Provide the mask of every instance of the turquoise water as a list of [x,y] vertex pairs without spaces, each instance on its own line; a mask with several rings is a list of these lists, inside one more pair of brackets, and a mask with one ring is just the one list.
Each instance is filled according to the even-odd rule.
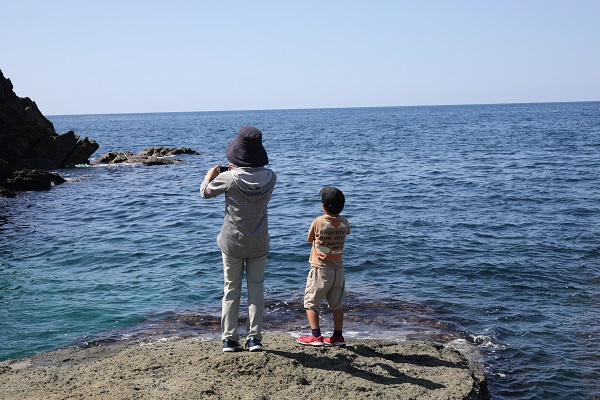
[[[278,182],[269,207],[272,245],[266,276],[266,329],[298,333],[307,330],[302,304],[309,248],[305,238],[309,223],[320,211],[318,192],[323,185],[335,185],[344,191],[348,202],[344,211],[352,226],[345,253],[348,292],[345,336],[435,340],[463,350],[486,368],[492,398],[538,399],[561,398],[584,399],[599,398],[600,271],[600,103],[573,103],[148,114],[50,116],[58,133],[72,129],[101,143],[95,158],[112,149],[138,151],[151,146],[192,147],[202,155],[179,157],[185,164],[164,166],[116,165],[59,170],[68,182],[51,190],[0,201],[0,359],[16,358],[59,347],[177,335],[202,335],[217,339],[222,276],[220,253],[215,241],[223,217],[224,199],[201,200],[197,189],[207,169],[224,160],[224,148],[243,124],[260,127]],[[323,329],[331,329],[330,314],[324,309]]]

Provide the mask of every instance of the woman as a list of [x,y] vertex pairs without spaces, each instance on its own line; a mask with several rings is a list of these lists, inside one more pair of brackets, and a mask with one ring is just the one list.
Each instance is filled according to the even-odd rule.
[[246,345],[250,351],[262,351],[262,327],[264,308],[264,274],[269,248],[268,217],[267,206],[276,182],[276,176],[273,171],[265,167],[269,162],[266,150],[262,144],[262,132],[255,127],[245,126],[240,129],[236,137],[226,148],[226,157],[231,164],[227,170],[220,172],[221,166],[217,165],[208,171],[200,187],[200,195],[204,198],[211,198],[225,193],[226,208],[223,225],[217,238],[217,242],[222,252],[224,272],[224,293],[222,301],[222,317],[221,326],[224,353],[240,349],[237,327],[243,274],[245,268],[248,294],[248,311]]

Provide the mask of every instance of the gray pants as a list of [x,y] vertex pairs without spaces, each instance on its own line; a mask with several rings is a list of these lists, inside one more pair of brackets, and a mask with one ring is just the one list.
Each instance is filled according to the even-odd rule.
[[267,260],[267,255],[256,258],[238,258],[222,253],[224,272],[224,294],[222,300],[222,318],[221,322],[222,336],[222,340],[228,339],[238,341],[240,337],[237,329],[242,285],[242,281],[244,273],[244,262],[245,267],[248,297],[248,315],[246,327],[247,331],[246,336],[262,340],[262,327],[264,311],[264,273]]

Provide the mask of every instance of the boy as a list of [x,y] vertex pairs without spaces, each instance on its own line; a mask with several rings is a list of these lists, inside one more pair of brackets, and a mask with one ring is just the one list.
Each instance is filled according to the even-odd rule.
[[[320,346],[345,346],[345,341],[342,334],[343,318],[343,307],[342,303],[345,287],[345,282],[342,255],[345,238],[350,232],[350,227],[347,219],[339,215],[343,209],[345,202],[344,194],[338,189],[331,187],[324,187],[320,192],[322,203],[322,208],[325,214],[314,219],[309,229],[308,236],[308,242],[312,242],[312,247],[309,259],[311,266],[308,276],[305,290],[304,305],[312,332],[310,336],[298,337],[297,342],[303,345]],[[332,337],[323,338],[320,330],[318,309],[324,297],[327,299],[328,305],[333,314],[334,330]]]

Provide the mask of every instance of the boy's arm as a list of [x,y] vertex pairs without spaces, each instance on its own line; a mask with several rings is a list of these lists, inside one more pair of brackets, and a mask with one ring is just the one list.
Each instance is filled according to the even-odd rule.
[[314,228],[315,222],[314,219],[310,226],[308,232],[308,236],[307,241],[309,242],[313,242],[315,239],[315,232],[314,234],[315,229]]

